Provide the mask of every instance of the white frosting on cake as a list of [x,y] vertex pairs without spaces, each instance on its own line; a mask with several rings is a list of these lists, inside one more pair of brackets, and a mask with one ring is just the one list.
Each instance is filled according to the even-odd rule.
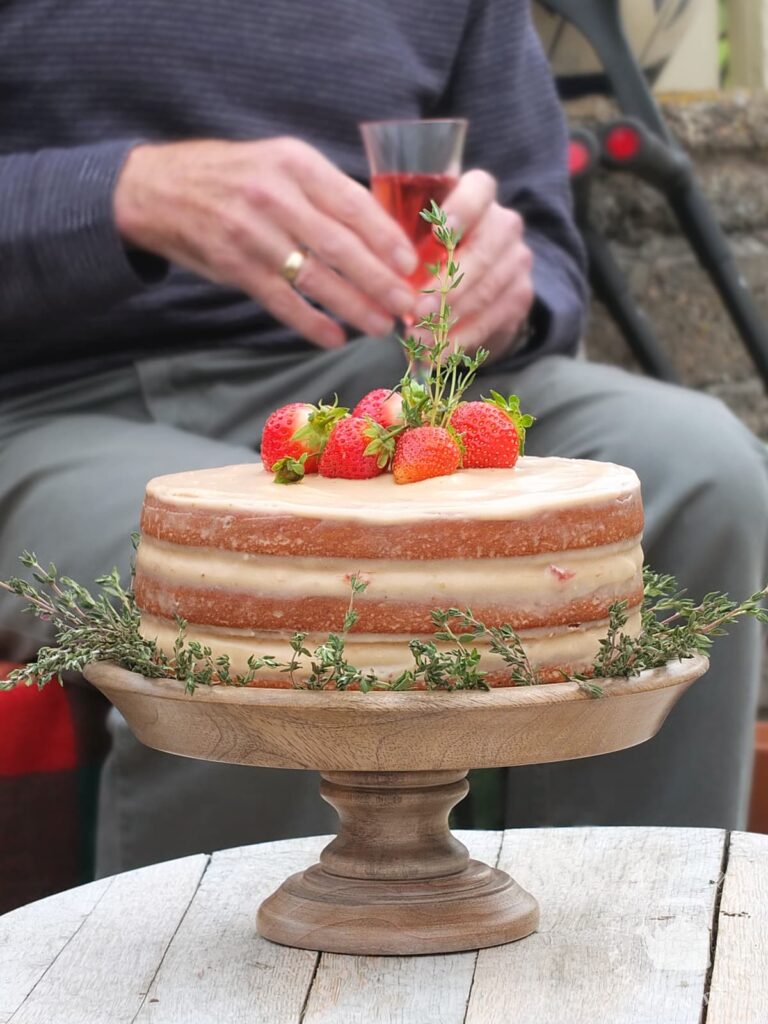
[[633,470],[607,462],[553,458],[522,457],[514,469],[489,469],[465,470],[412,484],[397,485],[389,473],[370,480],[329,479],[314,474],[293,485],[279,485],[259,462],[163,476],[149,481],[146,497],[184,509],[199,509],[359,521],[382,524],[446,518],[489,520],[523,519],[551,511],[588,506],[625,499],[639,492],[639,481]]
[[307,596],[350,598],[350,573],[355,572],[368,582],[368,589],[356,599],[359,605],[369,599],[412,602],[436,602],[435,607],[461,598],[463,604],[500,601],[519,607],[544,607],[563,603],[599,592],[604,596],[632,585],[640,587],[643,558],[639,537],[617,544],[521,557],[433,559],[422,561],[274,556],[260,556],[242,552],[182,546],[144,536],[138,551],[137,570],[171,585],[200,586],[238,593],[289,599]]

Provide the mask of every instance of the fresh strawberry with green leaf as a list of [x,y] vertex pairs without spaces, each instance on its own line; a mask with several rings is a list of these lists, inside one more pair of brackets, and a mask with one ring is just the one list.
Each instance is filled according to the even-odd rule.
[[322,476],[349,479],[365,479],[378,476],[386,470],[387,458],[381,466],[379,453],[374,454],[366,453],[373,441],[370,431],[372,421],[357,417],[347,417],[336,423],[331,432],[319,461],[319,471]]
[[518,421],[513,420],[507,412],[493,402],[481,401],[463,403],[453,412],[450,423],[454,430],[461,436],[464,448],[462,462],[463,468],[510,468],[514,466],[522,449],[525,430],[522,420],[532,421],[532,417],[524,417],[519,414],[519,400],[512,396],[518,403]]
[[402,423],[402,397],[398,392],[387,388],[379,388],[370,392],[361,399],[352,411],[352,416],[362,418],[369,417],[374,421],[384,427],[391,427]]
[[405,430],[397,439],[392,469],[395,482],[399,484],[405,484],[454,473],[459,467],[461,460],[461,451],[459,445],[449,429],[443,427],[421,426]]
[[262,431],[261,448],[262,460],[266,468],[276,473],[277,482],[285,483],[296,481],[306,474],[318,472],[319,459],[334,425],[348,414],[348,409],[334,405],[321,404],[316,406],[306,403],[292,403],[278,409],[269,416]]
[[367,394],[356,406],[351,417],[336,406],[311,406],[295,402],[272,414],[265,427],[262,449],[264,462],[276,472],[276,482],[293,482],[312,472],[351,479],[377,476],[391,465],[396,483],[412,482],[452,473],[460,467],[512,467],[524,449],[525,430],[534,418],[521,413],[517,396],[504,397],[495,391],[481,402],[463,402],[463,397],[489,353],[480,347],[471,354],[453,344],[449,333],[456,320],[448,299],[463,277],[455,257],[459,236],[448,224],[445,212],[433,201],[429,210],[421,210],[421,217],[433,227],[435,237],[445,250],[446,258],[430,267],[438,285],[430,291],[439,297],[439,308],[414,325],[432,336],[429,345],[412,336],[401,340],[408,358],[408,367],[396,390],[381,387]]

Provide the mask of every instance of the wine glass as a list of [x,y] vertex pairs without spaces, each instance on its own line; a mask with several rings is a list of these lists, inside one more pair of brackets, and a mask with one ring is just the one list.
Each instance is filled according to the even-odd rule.
[[[397,120],[364,122],[359,126],[369,165],[372,194],[401,226],[415,246],[419,259],[419,266],[408,279],[413,288],[423,287],[430,277],[425,264],[440,262],[445,252],[436,240],[431,225],[419,216],[421,210],[430,206],[431,199],[441,205],[457,182],[461,169],[464,144],[468,122],[464,119],[437,119],[433,120]],[[411,326],[412,322],[404,318],[406,325]]]

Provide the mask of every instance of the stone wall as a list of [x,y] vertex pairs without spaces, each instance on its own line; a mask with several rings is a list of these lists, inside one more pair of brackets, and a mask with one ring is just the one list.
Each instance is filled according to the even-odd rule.
[[[630,283],[631,291],[652,322],[664,348],[686,384],[721,397],[759,436],[768,441],[768,396],[750,358],[709,279],[681,234],[673,215],[659,194],[630,176],[606,172],[595,181],[592,200],[593,217],[608,239]],[[759,310],[768,318],[768,94],[733,93],[668,99],[661,104],[671,129],[694,161],[697,177],[729,239],[739,267],[750,286]],[[594,302],[587,337],[589,357],[637,369],[626,344],[603,307]],[[570,121],[590,126],[614,114],[608,101],[591,101],[569,110]],[[768,719],[768,661],[766,657],[761,702],[761,716]]]
[[[636,179],[619,173],[601,173],[593,189],[592,207],[594,218],[610,241],[615,254],[628,277],[633,295],[652,321],[663,346],[686,384],[718,395],[762,437],[768,441],[768,396],[707,275],[703,272],[662,196]],[[733,93],[667,98],[661,105],[672,131],[693,159],[698,179],[730,241],[739,266],[751,288],[759,309],[768,317],[768,94]],[[595,302],[587,337],[589,357],[632,367],[633,360],[624,341],[603,308]],[[572,122],[590,124],[608,119],[613,112],[607,101],[598,100],[568,110]]]

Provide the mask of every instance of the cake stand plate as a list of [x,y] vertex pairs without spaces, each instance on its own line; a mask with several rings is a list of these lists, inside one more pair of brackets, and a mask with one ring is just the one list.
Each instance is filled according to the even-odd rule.
[[652,738],[687,687],[707,670],[707,659],[699,656],[627,679],[602,680],[603,698],[590,698],[574,683],[495,689],[491,691],[368,693],[225,687],[200,688],[191,696],[178,681],[149,679],[107,663],[93,663],[84,674],[120,710],[138,739],[155,749],[196,758],[241,764],[321,771],[321,794],[340,814],[339,834],[322,852],[319,863],[289,878],[259,907],[258,931],[272,941],[302,948],[354,954],[405,954],[447,952],[491,946],[526,936],[538,927],[537,901],[504,872],[471,859],[447,826],[450,809],[468,793],[467,769],[560,761],[619,750]]

